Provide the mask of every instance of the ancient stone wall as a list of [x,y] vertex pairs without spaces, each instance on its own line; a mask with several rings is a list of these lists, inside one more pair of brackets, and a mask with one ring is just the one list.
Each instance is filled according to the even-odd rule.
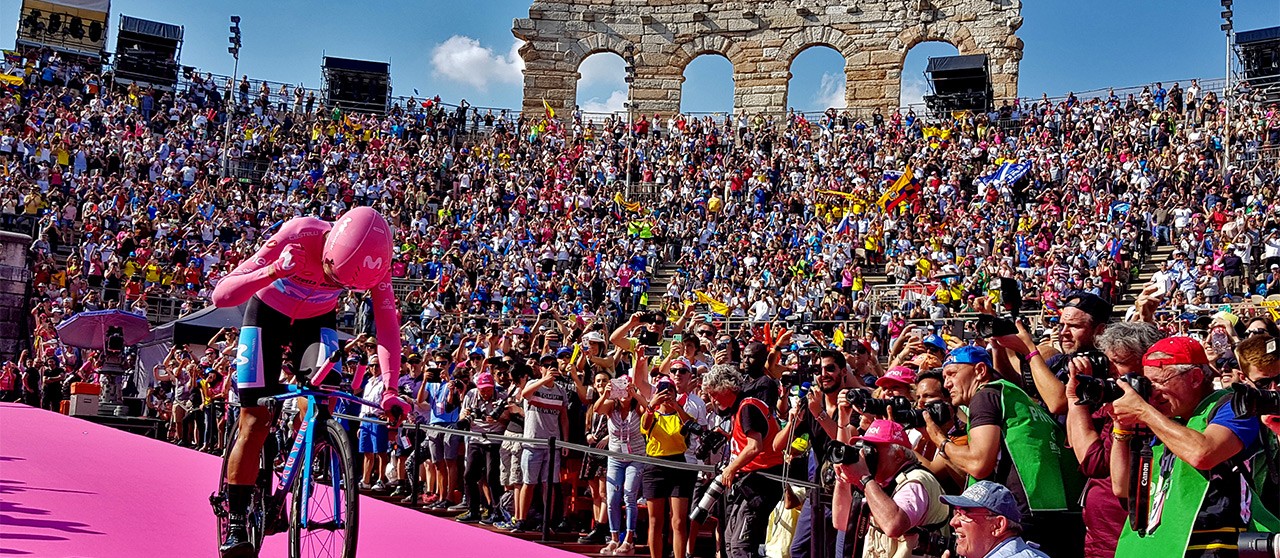
[[622,55],[630,47],[635,54],[636,75],[631,91],[637,112],[667,114],[679,111],[684,69],[697,55],[721,54],[733,64],[734,111],[779,114],[786,110],[791,61],[803,50],[818,45],[834,48],[846,58],[846,106],[860,109],[897,107],[900,95],[901,71],[908,50],[923,41],[944,41],[956,46],[960,54],[988,54],[996,99],[1016,97],[1022,42],[1014,34],[1021,25],[1021,0],[781,0],[777,1],[619,0],[535,0],[527,17],[514,20],[513,34],[526,43],[519,49],[525,63],[524,110],[540,112],[544,99],[559,111],[572,111],[581,61],[593,54],[606,51]]
[[29,249],[32,239],[26,235],[0,230],[0,361],[16,358],[22,350],[22,346],[29,336],[28,327],[28,315],[31,307],[29,288],[31,278],[29,262]]

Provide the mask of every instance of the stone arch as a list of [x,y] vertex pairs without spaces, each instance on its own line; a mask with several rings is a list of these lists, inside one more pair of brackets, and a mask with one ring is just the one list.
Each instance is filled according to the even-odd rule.
[[778,49],[778,59],[785,60],[788,69],[800,53],[813,47],[821,46],[830,48],[840,53],[845,59],[847,65],[858,52],[858,48],[852,37],[845,33],[831,28],[810,28],[806,32],[790,36],[784,44]]
[[805,0],[798,2],[732,2],[725,0],[673,0],[657,3],[618,2],[609,0],[533,0],[527,16],[514,20],[512,34],[524,41],[524,110],[541,114],[544,99],[554,107],[567,107],[572,100],[577,69],[584,57],[604,50],[620,55],[632,46],[636,56],[636,75],[632,89],[636,110],[648,113],[678,111],[682,71],[696,57],[709,52],[725,56],[734,67],[735,106],[748,113],[782,114],[787,108],[785,88],[792,59],[805,48],[820,44],[834,48],[845,57],[848,105],[862,110],[887,107],[899,97],[898,80],[906,51],[919,42],[937,40],[955,45],[961,54],[989,54],[996,97],[1015,97],[1022,44],[1014,34],[1021,25],[1022,0],[977,3],[972,0],[926,0],[903,2],[860,2],[852,6],[848,0]]
[[576,42],[563,54],[566,63],[570,64],[577,71],[585,59],[591,55],[606,52],[612,53],[625,58],[624,54],[629,46],[639,55],[639,51],[634,44],[619,36],[602,33],[595,33]]
[[678,45],[674,52],[667,61],[670,66],[678,71],[681,77],[690,62],[700,56],[708,54],[718,55],[723,57],[736,67],[742,60],[744,53],[740,43],[733,41],[722,35],[703,35]]
[[949,44],[955,47],[960,55],[976,54],[981,52],[977,41],[972,32],[964,24],[957,22],[948,22],[938,25],[926,25],[922,24],[905,29],[894,38],[890,45],[891,49],[897,50],[900,54],[899,67],[905,59],[910,50],[919,44],[925,42],[941,42]]

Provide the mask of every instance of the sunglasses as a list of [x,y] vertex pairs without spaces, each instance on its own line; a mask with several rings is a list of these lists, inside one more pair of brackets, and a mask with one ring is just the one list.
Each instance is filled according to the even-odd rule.
[[1260,390],[1272,390],[1278,385],[1280,385],[1280,376],[1276,376],[1272,377],[1264,378],[1251,382]]
[[691,370],[687,368],[673,368],[669,371],[674,374],[690,374]]
[[1246,331],[1246,337],[1260,336],[1264,335],[1268,335],[1268,331],[1264,329],[1251,329]]

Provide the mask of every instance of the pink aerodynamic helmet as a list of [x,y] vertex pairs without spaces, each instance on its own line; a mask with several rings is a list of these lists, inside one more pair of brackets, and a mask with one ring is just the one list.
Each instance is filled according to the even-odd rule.
[[324,247],[323,262],[328,265],[330,277],[348,288],[358,290],[367,290],[377,285],[389,272],[392,263],[393,241],[393,232],[386,220],[374,209],[367,207],[357,207],[343,214],[334,224],[327,236]]

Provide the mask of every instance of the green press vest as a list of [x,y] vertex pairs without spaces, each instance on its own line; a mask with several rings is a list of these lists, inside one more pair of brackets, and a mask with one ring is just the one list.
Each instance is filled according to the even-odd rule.
[[[1167,481],[1168,487],[1158,525],[1144,536],[1140,536],[1126,520],[1117,548],[1116,558],[1182,557],[1187,550],[1193,529],[1209,487],[1209,472],[1201,471],[1180,459],[1176,459]],[[1203,432],[1225,399],[1229,399],[1231,391],[1223,390],[1212,394],[1200,403],[1186,427],[1197,432]],[[1274,532],[1280,528],[1280,521],[1261,505],[1261,499],[1254,492],[1251,499],[1251,518],[1244,530]],[[1166,449],[1162,442],[1153,447],[1153,462],[1157,468]],[[1159,483],[1153,478],[1151,484],[1153,488]]]
[[[1003,448],[1015,466],[1026,493],[1029,507],[1032,511],[1066,511],[1078,498],[1084,484],[1074,454],[1066,449],[1065,434],[1056,421],[1021,388],[1005,380],[995,380],[984,387],[1000,390],[1003,437]],[[980,480],[970,477],[967,484],[971,485]]]

